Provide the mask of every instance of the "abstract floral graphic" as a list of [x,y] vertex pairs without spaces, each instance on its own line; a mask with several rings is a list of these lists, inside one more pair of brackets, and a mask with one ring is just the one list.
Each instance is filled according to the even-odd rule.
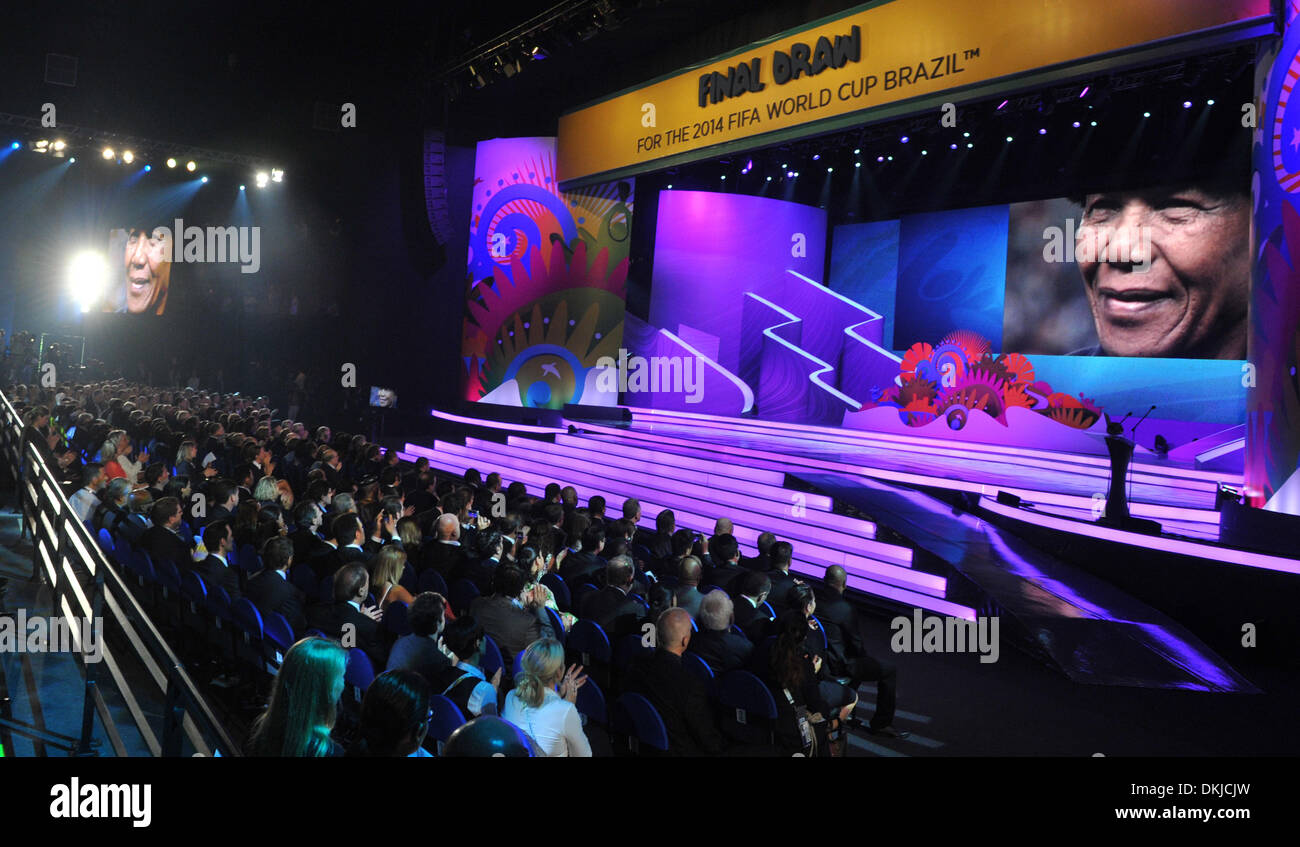
[[920,341],[905,352],[900,367],[900,384],[891,387],[867,405],[896,407],[903,422],[911,426],[924,426],[942,415],[953,430],[964,429],[972,413],[981,412],[1007,426],[1006,411],[1012,407],[1029,409],[1059,423],[1078,429],[1087,429],[1097,422],[1102,413],[1101,408],[1081,394],[1077,397],[1055,391],[1044,381],[1035,382],[1033,364],[1018,352],[993,356],[988,340],[966,329],[947,334],[936,346]]

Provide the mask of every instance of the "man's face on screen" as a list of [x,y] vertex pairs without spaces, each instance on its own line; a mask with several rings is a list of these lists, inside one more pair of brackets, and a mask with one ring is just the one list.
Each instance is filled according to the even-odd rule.
[[161,314],[166,302],[170,269],[170,236],[162,228],[146,229],[129,229],[125,248],[126,290],[126,303],[127,311],[134,314],[150,313]]
[[[1106,355],[1245,359],[1250,277],[1250,203],[1247,195],[1221,195],[1192,186],[1117,193],[1088,194],[1075,247],[1102,350]],[[1111,243],[1123,245],[1123,250],[1107,250]],[[1079,249],[1087,240],[1095,250]]]

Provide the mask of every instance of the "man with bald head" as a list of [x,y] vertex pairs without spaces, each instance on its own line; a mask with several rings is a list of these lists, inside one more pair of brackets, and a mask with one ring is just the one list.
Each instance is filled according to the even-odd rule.
[[668,735],[670,756],[696,756],[718,754],[723,751],[723,739],[715,723],[703,682],[683,668],[681,657],[688,647],[692,635],[691,616],[683,609],[669,608],[659,616],[655,631],[657,644],[654,653],[638,656],[628,673],[626,690],[643,695],[654,705],[662,719]]
[[681,559],[678,567],[679,583],[673,592],[676,599],[676,606],[685,610],[694,618],[698,618],[704,596],[698,589],[702,575],[702,563],[696,556],[688,555]]
[[450,579],[453,573],[460,573],[466,562],[466,555],[460,543],[461,525],[458,515],[454,512],[448,511],[438,517],[435,524],[435,541],[422,545],[419,572],[431,568],[438,571],[445,579]]
[[833,565],[827,568],[822,586],[814,586],[816,601],[816,614],[827,639],[827,666],[832,676],[839,678],[849,677],[849,688],[856,690],[863,681],[877,681],[877,707],[868,728],[873,734],[899,738],[906,737],[909,733],[892,728],[896,699],[896,666],[878,661],[868,654],[862,632],[862,624],[854,608],[843,596],[846,586],[846,572],[841,566]]

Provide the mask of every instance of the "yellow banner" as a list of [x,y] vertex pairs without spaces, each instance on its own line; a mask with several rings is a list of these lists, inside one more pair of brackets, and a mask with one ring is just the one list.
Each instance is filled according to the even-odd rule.
[[663,158],[950,89],[1268,15],[1268,0],[895,0],[809,28],[561,116],[558,131],[558,177],[563,182],[650,163]]

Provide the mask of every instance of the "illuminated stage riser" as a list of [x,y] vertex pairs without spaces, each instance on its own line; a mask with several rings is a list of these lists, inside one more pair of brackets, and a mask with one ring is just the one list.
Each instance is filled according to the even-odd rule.
[[[861,476],[908,485],[958,491],[993,496],[1000,492],[1010,493],[1030,502],[1086,509],[1092,508],[1093,498],[1035,490],[1012,485],[994,485],[883,469],[805,457],[794,457],[774,452],[602,426],[586,422],[573,422],[587,431],[607,436],[619,441],[626,439],[657,445],[663,448],[674,446],[744,458],[763,459],[788,467],[793,474],[802,469],[816,469]],[[1221,516],[1217,511],[1135,502],[1129,504],[1130,512],[1137,516],[1156,519],[1169,518],[1218,525]]]

